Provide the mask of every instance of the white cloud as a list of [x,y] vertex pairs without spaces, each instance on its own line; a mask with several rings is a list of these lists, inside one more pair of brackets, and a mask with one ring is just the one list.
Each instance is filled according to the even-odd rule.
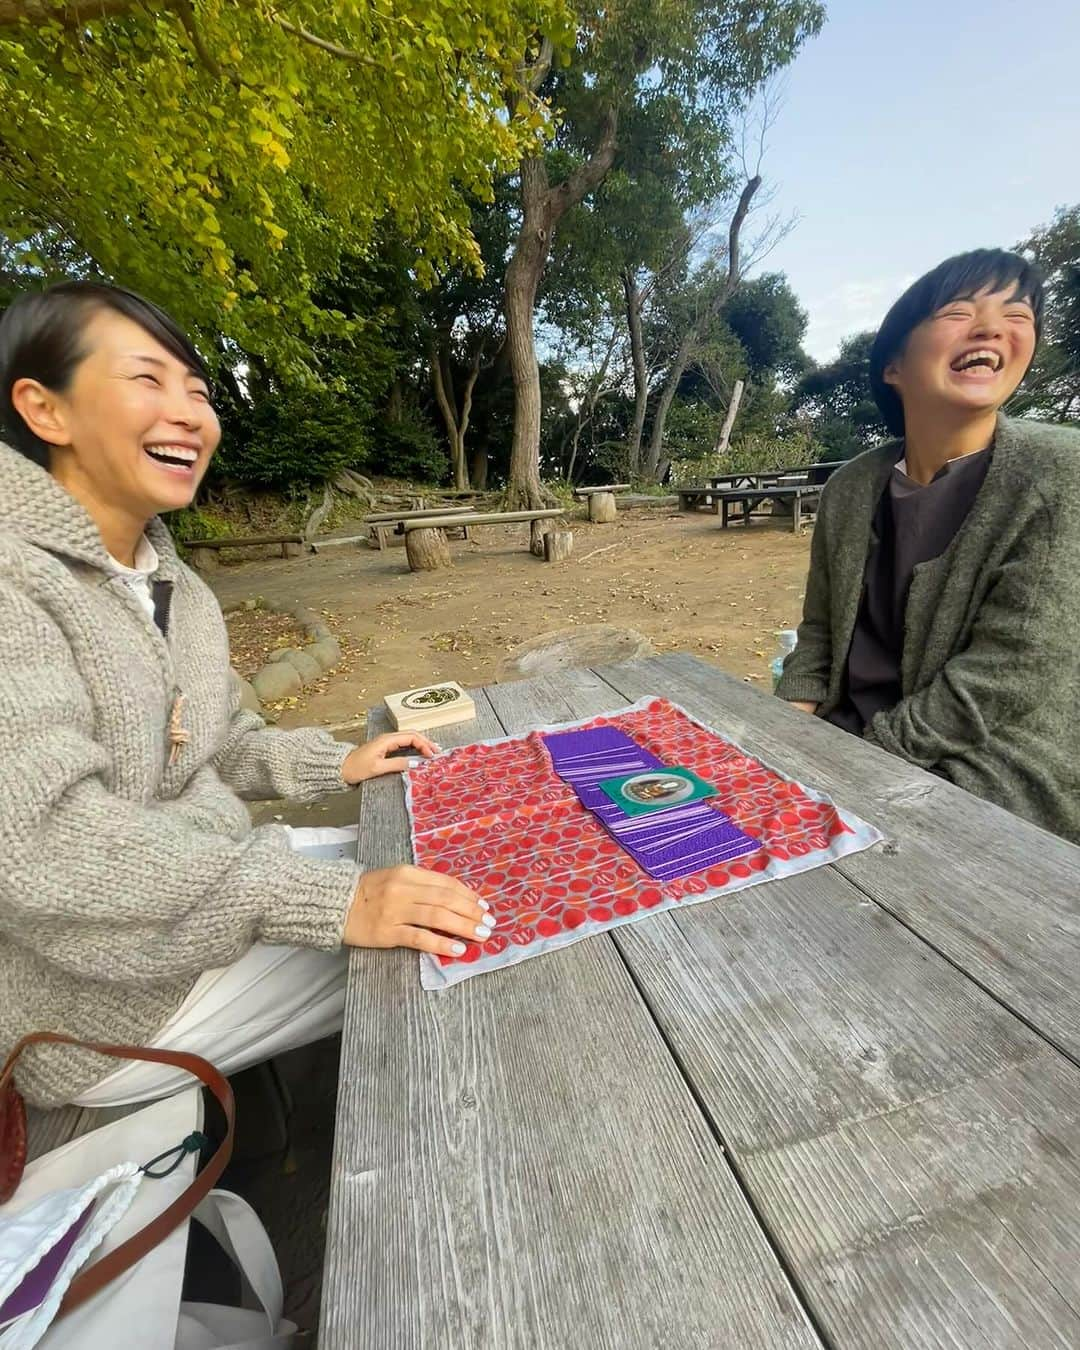
[[877,327],[890,305],[914,279],[914,275],[895,275],[868,281],[849,281],[808,302],[809,325],[804,347],[815,360],[824,363],[835,357],[842,339],[856,332]]

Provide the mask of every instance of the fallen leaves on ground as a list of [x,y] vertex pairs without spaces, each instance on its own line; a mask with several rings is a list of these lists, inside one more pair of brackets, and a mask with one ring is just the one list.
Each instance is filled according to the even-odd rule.
[[302,647],[307,639],[292,616],[259,608],[234,610],[225,616],[232,664],[243,679],[250,680],[275,651],[289,647]]

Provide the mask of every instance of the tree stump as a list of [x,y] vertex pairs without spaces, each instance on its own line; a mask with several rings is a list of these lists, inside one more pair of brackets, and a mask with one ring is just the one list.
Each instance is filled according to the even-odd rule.
[[571,556],[573,540],[573,535],[571,531],[559,530],[550,530],[543,536],[544,550],[544,560],[549,563],[567,560]]
[[407,558],[411,572],[435,570],[451,566],[451,558],[445,530],[436,528],[418,528],[407,532],[405,536]]
[[590,494],[588,500],[588,514],[590,522],[597,523],[613,523],[616,519],[617,513],[616,500],[613,493],[604,492]]
[[530,549],[533,554],[540,558],[545,558],[545,536],[556,527],[553,519],[538,519],[530,522]]

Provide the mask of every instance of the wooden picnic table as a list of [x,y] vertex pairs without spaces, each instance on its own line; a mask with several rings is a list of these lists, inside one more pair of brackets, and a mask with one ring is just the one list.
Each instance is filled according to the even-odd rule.
[[[820,485],[809,485],[803,481],[787,482],[781,480],[771,485],[754,489],[742,488],[726,490],[716,494],[721,511],[721,527],[725,529],[734,521],[748,526],[752,516],[771,503],[791,503],[792,530],[796,533],[800,531],[808,511],[815,511],[821,491]],[[741,508],[738,513],[734,512],[735,507]]]
[[[439,731],[447,746],[606,712],[643,696],[663,693],[730,739],[878,826],[887,842],[836,864],[633,924],[434,994],[421,991],[415,954],[360,951],[350,957],[319,1346],[437,1350],[738,1350],[1077,1347],[1080,1330],[1080,849],[681,653],[629,664],[476,690],[477,722]],[[361,862],[372,868],[410,857],[401,784],[383,779],[364,786],[360,809]],[[387,728],[373,713],[370,734]]]
[[716,476],[706,480],[708,487],[716,492],[743,487],[760,488],[781,482],[802,480],[809,483],[812,475],[823,483],[844,461],[829,461],[808,465],[785,467],[774,470],[739,472]]

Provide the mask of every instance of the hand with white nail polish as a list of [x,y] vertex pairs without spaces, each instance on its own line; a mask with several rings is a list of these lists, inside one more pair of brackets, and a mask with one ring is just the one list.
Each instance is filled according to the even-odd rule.
[[430,758],[439,753],[439,747],[427,737],[415,732],[383,734],[353,749],[345,758],[342,768],[342,776],[345,782],[351,786],[385,774],[403,772],[417,764],[419,760],[401,757],[400,751],[408,749],[418,750],[423,758]]
[[405,865],[366,873],[360,878],[344,928],[345,945],[378,948],[407,947],[435,954],[461,956],[468,949],[462,939],[481,943],[490,937],[494,923],[489,906],[462,883],[444,874]]

